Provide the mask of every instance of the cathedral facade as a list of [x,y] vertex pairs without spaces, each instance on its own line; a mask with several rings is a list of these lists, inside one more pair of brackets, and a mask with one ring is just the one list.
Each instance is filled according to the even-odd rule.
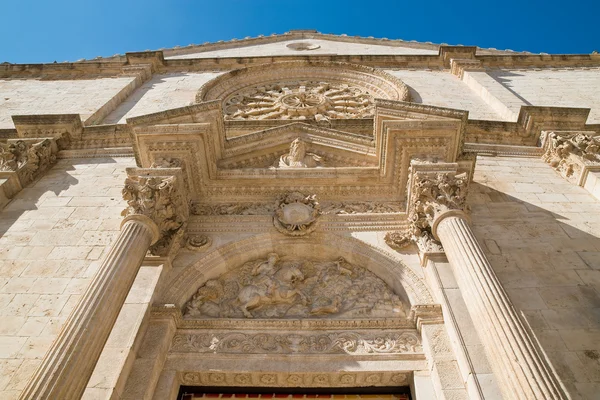
[[285,34],[54,64],[0,64],[0,399],[190,399],[206,397],[365,396],[394,399],[594,399],[600,389],[600,55],[552,55],[293,31]]

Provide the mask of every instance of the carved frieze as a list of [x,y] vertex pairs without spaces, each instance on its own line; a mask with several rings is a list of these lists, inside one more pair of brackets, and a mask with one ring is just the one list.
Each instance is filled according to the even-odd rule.
[[327,372],[323,373],[315,372],[308,373],[300,372],[296,373],[284,372],[269,373],[261,372],[236,372],[232,373],[218,372],[197,372],[187,371],[180,373],[180,379],[182,384],[194,386],[242,386],[265,387],[346,387],[369,386],[400,386],[408,384],[410,373],[398,372]]
[[303,236],[313,232],[316,228],[319,216],[321,215],[320,206],[316,199],[316,195],[305,195],[299,192],[289,192],[279,196],[275,204],[274,225],[279,232],[291,236]]
[[386,283],[366,269],[349,263],[342,258],[330,261],[316,261],[308,259],[299,259],[281,260],[277,253],[270,253],[266,259],[247,262],[242,266],[215,279],[207,281],[186,304],[185,317],[220,318],[343,318],[402,317],[404,313],[402,302]]
[[176,353],[248,354],[339,354],[358,355],[381,354],[402,354],[421,353],[422,349],[419,337],[416,332],[408,331],[382,331],[370,332],[342,331],[337,332],[301,333],[257,332],[253,333],[239,332],[178,333],[174,337],[170,351]]
[[[319,203],[322,215],[341,215],[364,214],[397,213],[405,212],[405,206],[399,202],[343,201],[345,202],[327,202]],[[276,209],[276,205],[272,203],[225,203],[213,204],[193,203],[191,207],[191,213],[195,215],[210,216],[239,215],[272,215]]]
[[544,132],[541,138],[545,152],[542,157],[543,161],[549,164],[564,177],[568,180],[578,184],[584,168],[591,166],[596,167],[600,167],[600,136],[593,136],[589,133],[585,132]]
[[189,212],[187,194],[178,184],[179,177],[173,176],[134,175],[127,178],[122,193],[123,197],[127,202],[128,206],[121,214],[125,217],[137,214],[146,216],[157,224],[160,234],[159,240],[150,247],[150,252],[154,255],[165,256],[175,241],[180,240],[183,233],[183,229],[187,223]]

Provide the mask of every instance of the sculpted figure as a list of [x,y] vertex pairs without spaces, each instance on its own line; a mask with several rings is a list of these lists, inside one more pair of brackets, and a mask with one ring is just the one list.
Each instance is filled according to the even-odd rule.
[[269,253],[267,261],[258,263],[252,272],[252,284],[244,287],[240,290],[238,298],[242,312],[248,318],[254,318],[250,311],[267,304],[280,303],[291,304],[298,295],[301,298],[303,303],[306,304],[306,296],[300,291],[294,288],[296,282],[304,280],[304,276],[298,268],[290,266],[279,269],[275,266],[280,257],[275,253]]
[[265,258],[248,262],[241,266],[222,275],[217,279],[206,282],[187,303],[185,315],[194,317],[223,318],[318,318],[327,317],[348,318],[395,317],[405,316],[402,302],[384,282],[368,270],[351,264],[342,257],[331,261],[313,261],[305,259],[283,260],[275,253],[270,253]]
[[320,166],[323,160],[322,157],[312,153],[307,153],[306,149],[307,147],[306,143],[298,138],[291,143],[289,153],[280,157],[276,167],[283,168],[312,168]]

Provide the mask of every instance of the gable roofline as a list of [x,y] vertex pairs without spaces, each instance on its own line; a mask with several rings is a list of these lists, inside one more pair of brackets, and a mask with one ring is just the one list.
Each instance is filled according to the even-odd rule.
[[[142,52],[158,51],[162,51],[165,57],[169,57],[180,56],[189,54],[223,50],[266,44],[281,42],[291,40],[315,39],[351,43],[366,44],[409,48],[438,51],[441,46],[463,46],[462,44],[450,45],[445,43],[419,42],[414,40],[408,41],[401,39],[378,38],[372,37],[352,36],[345,34],[322,33],[315,30],[291,30],[282,34],[260,35],[256,37],[246,37],[242,39],[233,38],[227,41],[221,40],[214,42],[206,42],[202,44],[192,44],[185,46],[177,46],[170,48],[164,48],[152,50],[145,50]],[[477,48],[479,55],[501,55],[524,54],[537,54],[526,51],[518,52],[510,50],[500,50],[493,48],[485,48],[473,46]],[[77,61],[125,60],[125,55],[113,55],[115,56],[103,57],[100,56],[93,59]]]

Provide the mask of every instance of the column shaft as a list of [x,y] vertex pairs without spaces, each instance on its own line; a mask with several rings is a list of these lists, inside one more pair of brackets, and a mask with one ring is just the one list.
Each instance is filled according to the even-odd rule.
[[20,399],[59,399],[64,400],[79,399],[82,395],[124,302],[149,247],[157,235],[156,226],[148,217],[138,217],[124,222],[117,238],[92,281],[66,322],[57,338],[44,358],[40,366],[21,395]]
[[451,215],[446,217],[442,216],[436,230],[437,235],[442,243],[464,297],[467,307],[495,372],[499,379],[498,383],[507,398],[522,399],[563,399],[564,395],[555,376],[536,349],[534,342],[518,315],[489,262],[484,254],[467,222],[461,216]]

